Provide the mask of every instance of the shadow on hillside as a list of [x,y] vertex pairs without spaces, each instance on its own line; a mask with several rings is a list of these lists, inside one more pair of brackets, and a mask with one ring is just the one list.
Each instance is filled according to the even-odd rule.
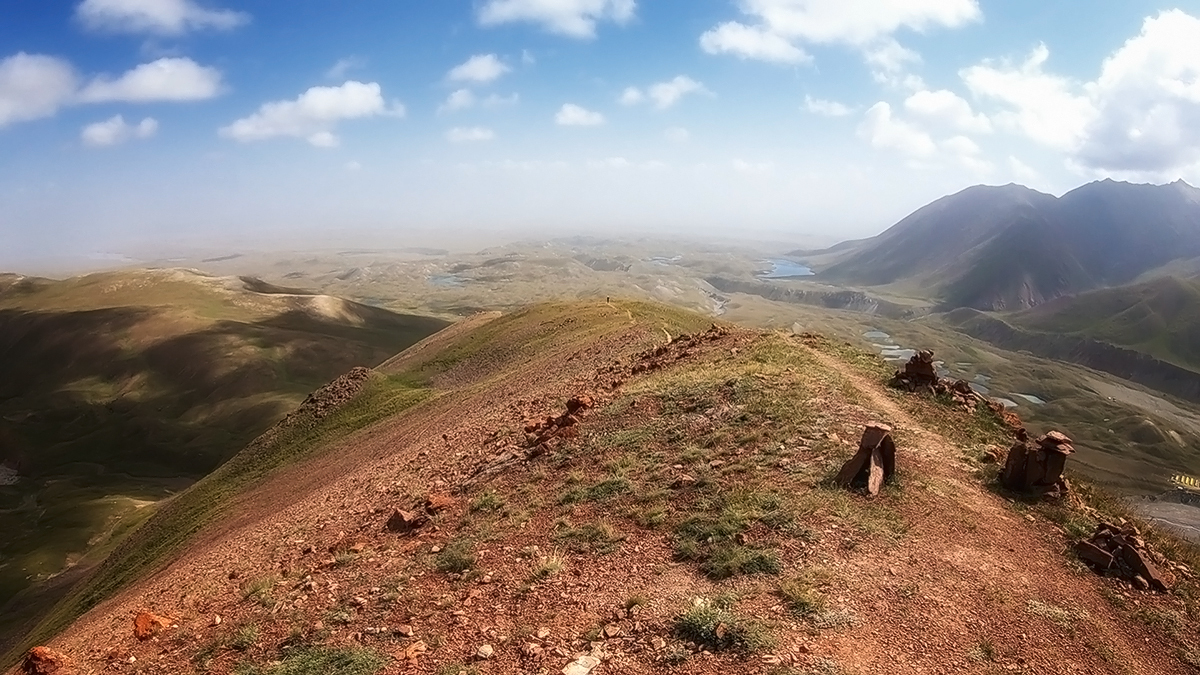
[[0,597],[0,645],[13,638],[12,608],[3,605],[31,583],[27,578],[58,571],[133,508],[131,500],[155,501],[183,489],[223,463],[318,387],[357,365],[374,366],[447,324],[437,319],[398,316],[376,308],[347,304],[358,313],[352,326],[297,310],[256,322],[220,321],[194,331],[195,320],[155,308],[114,308],[67,312],[0,311],[0,462],[18,470],[21,480],[0,490]]

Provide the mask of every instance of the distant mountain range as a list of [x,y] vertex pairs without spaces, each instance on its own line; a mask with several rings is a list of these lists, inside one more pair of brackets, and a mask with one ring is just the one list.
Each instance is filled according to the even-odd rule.
[[1172,272],[1195,273],[1200,257],[1200,190],[1180,181],[1166,185],[1132,184],[1107,180],[1087,184],[1058,198],[1018,185],[972,187],[923,207],[876,237],[841,244],[825,251],[793,252],[811,262],[819,280],[858,286],[887,286],[936,299],[944,308],[967,307],[985,310],[1017,310],[1038,306],[1053,299],[1095,289],[1118,286]]

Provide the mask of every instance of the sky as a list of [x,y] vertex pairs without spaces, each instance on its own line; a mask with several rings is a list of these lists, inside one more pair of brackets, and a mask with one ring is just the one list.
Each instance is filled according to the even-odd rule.
[[1200,1],[1090,0],[396,0],[239,2],[235,0],[0,0],[0,268],[21,269],[57,261],[237,248],[384,247],[443,242],[464,250],[483,235],[643,233],[830,242],[876,234],[925,203],[972,185],[1017,182],[1055,195],[1101,177],[1144,182],[1200,181]]

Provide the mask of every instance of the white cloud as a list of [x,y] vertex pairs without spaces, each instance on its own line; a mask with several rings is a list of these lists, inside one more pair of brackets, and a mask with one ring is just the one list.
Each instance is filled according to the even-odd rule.
[[959,131],[974,133],[991,133],[992,125],[986,115],[974,113],[969,103],[951,91],[945,90],[930,91],[922,90],[911,95],[904,102],[905,109],[911,114]]
[[505,65],[495,54],[482,54],[470,57],[467,61],[451,69],[447,75],[448,80],[458,82],[467,82],[484,83],[493,81],[511,70],[509,66]]
[[693,93],[707,94],[711,95],[710,91],[701,83],[683,75],[679,75],[671,80],[654,84],[648,88],[648,95],[654,102],[656,108],[661,109],[669,108],[680,100],[683,96]]
[[788,64],[801,64],[811,62],[813,57],[786,38],[763,28],[748,26],[738,22],[726,22],[702,34],[700,38],[700,46],[708,54],[730,54],[741,58]]
[[850,115],[854,113],[856,109],[839,102],[820,99],[815,99],[806,94],[803,110],[815,114],[831,117],[841,117]]
[[997,123],[1010,130],[1019,132],[1038,142],[1060,150],[1070,150],[1080,143],[1085,127],[1095,113],[1093,106],[1086,96],[1077,93],[1079,86],[1068,79],[1044,72],[1043,67],[1049,56],[1049,50],[1043,45],[1039,45],[1024,62],[1018,65],[987,62],[961,70],[960,75],[972,93],[978,98],[993,100],[1005,105],[1007,109],[991,116]]
[[1104,61],[1099,78],[1085,87],[1096,113],[1085,125],[1082,142],[1072,158],[1086,168],[1174,176],[1180,169],[1200,163],[1200,20],[1179,10],[1170,10],[1145,19],[1141,31]]
[[636,0],[487,0],[479,10],[477,16],[481,25],[490,26],[513,22],[528,22],[541,25],[547,31],[569,37],[587,39],[595,36],[596,24],[601,21],[612,21],[621,25],[632,19],[636,8]]
[[864,118],[858,129],[858,136],[877,148],[896,150],[912,158],[928,158],[937,153],[937,146],[928,134],[901,120],[893,118],[890,105],[885,102],[878,102],[866,111]]
[[530,66],[536,64],[536,59],[534,55],[530,50],[526,49],[522,49],[521,56],[521,60],[523,65]]
[[389,108],[384,102],[379,84],[348,81],[338,87],[312,87],[294,100],[276,101],[263,104],[257,112],[220,129],[219,135],[242,142],[258,141],[281,136],[306,138],[312,145],[319,147],[333,147],[339,142],[332,130],[339,121],[388,115],[404,116],[404,107],[396,102]]
[[907,72],[909,64],[919,64],[922,60],[919,54],[912,50],[905,48],[893,39],[885,38],[864,49],[864,58],[872,73],[876,82],[897,88],[920,89],[925,87],[921,78]]
[[751,22],[725,22],[702,34],[699,42],[704,51],[713,54],[731,54],[742,58],[781,63],[804,63],[812,59],[801,45],[843,44],[859,49],[879,82],[905,86],[918,86],[920,82],[904,72],[907,64],[920,61],[919,55],[897,43],[891,36],[900,29],[923,32],[936,27],[956,28],[981,19],[982,15],[977,0],[743,0],[739,6]]
[[623,105],[635,105],[647,100],[653,101],[654,107],[661,110],[671,107],[686,95],[694,93],[713,95],[703,84],[684,75],[680,75],[668,81],[652,84],[644,91],[636,87],[629,87],[624,90],[618,100]]
[[940,148],[953,160],[965,168],[980,174],[990,172],[993,168],[992,164],[981,157],[982,151],[978,144],[966,136],[959,135],[950,138],[940,143]]
[[1082,83],[1044,70],[1051,52],[1041,44],[1020,64],[987,61],[959,72],[961,77],[976,97],[997,103],[1003,109],[991,116],[1000,126],[1064,153],[1069,164],[1086,171],[1139,179],[1171,179],[1200,165],[1200,48],[1200,20],[1177,9],[1146,18],[1139,32],[1102,62],[1098,79]]
[[343,167],[348,171],[355,172],[360,171],[363,167],[359,161],[353,160],[347,162]]
[[249,23],[250,17],[247,13],[224,9],[208,9],[190,0],[83,0],[76,9],[76,17],[88,28],[93,30],[132,33],[147,33],[163,35],[180,35],[192,30],[206,29],[227,30]]
[[188,58],[162,58],[153,62],[139,65],[115,80],[105,76],[97,77],[78,94],[78,101],[90,103],[118,101],[133,102],[205,100],[217,96],[221,91],[222,75],[217,69],[200,65]]
[[365,58],[354,56],[348,56],[340,59],[331,67],[326,71],[325,75],[328,79],[337,80],[344,79],[349,71],[364,68],[367,62]]
[[81,133],[82,142],[91,147],[101,147],[117,145],[132,139],[144,139],[152,137],[158,131],[158,122],[152,118],[146,118],[136,125],[127,124],[121,115],[116,115],[107,120],[91,124],[84,127]]
[[1012,174],[1018,181],[1027,182],[1032,182],[1040,179],[1040,173],[1014,156],[1009,156],[1008,161],[1009,167]]
[[618,101],[623,105],[629,106],[641,103],[645,98],[645,96],[639,88],[630,86],[626,88],[622,93]]
[[445,102],[437,109],[439,113],[453,112],[471,108],[476,104],[476,98],[472,91],[464,88],[453,91],[447,98]]
[[54,115],[61,106],[69,102],[75,91],[77,84],[75,72],[67,61],[55,57],[19,52],[0,61],[0,128],[15,122],[26,121]]
[[494,132],[490,129],[482,127],[456,127],[446,131],[446,137],[449,142],[457,143],[474,142],[492,140],[495,136]]
[[690,138],[690,134],[687,129],[680,127],[671,127],[665,130],[664,135],[666,139],[672,142],[679,143],[687,142]]
[[563,126],[594,126],[604,124],[605,118],[601,113],[590,111],[580,106],[570,103],[566,103],[560,108],[555,117],[556,124]]

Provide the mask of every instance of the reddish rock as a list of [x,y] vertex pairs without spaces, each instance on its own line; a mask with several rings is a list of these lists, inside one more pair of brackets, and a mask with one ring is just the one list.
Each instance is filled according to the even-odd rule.
[[592,397],[585,395],[580,395],[571,398],[567,403],[567,410],[569,414],[574,414],[579,411],[589,409],[595,406],[595,402]]
[[396,509],[389,518],[386,525],[388,530],[399,533],[410,533],[422,527],[428,522],[428,518],[424,514]]
[[162,630],[169,628],[171,624],[171,620],[167,618],[159,616],[147,611],[142,611],[135,616],[134,623],[134,635],[139,640],[146,640],[152,637]]
[[437,513],[451,508],[456,505],[457,501],[453,498],[444,494],[431,494],[424,503],[425,510],[431,513]]
[[22,664],[22,674],[27,675],[52,675],[63,672],[67,666],[65,657],[45,646],[36,646],[28,652]]

